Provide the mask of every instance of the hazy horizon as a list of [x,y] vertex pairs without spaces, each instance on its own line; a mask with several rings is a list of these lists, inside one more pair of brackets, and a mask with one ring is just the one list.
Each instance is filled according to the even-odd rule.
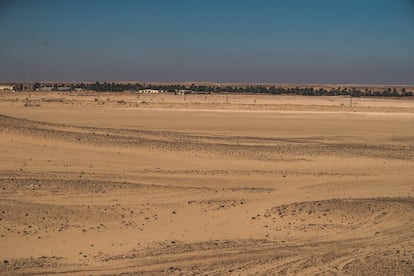
[[0,33],[5,39],[1,42],[0,61],[0,82],[75,82],[114,81],[155,82],[257,83],[336,84],[375,85],[414,85],[414,1],[408,0],[388,1],[384,0],[350,1],[329,0],[306,1],[207,1],[203,2],[189,1],[52,1],[48,0],[30,1],[0,1]]

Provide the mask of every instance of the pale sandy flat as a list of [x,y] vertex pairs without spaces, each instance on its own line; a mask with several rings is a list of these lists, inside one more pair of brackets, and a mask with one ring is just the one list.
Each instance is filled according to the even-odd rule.
[[224,95],[192,95],[187,97],[172,95],[95,94],[17,93],[0,95],[0,274],[130,275],[151,274],[203,275],[244,274],[272,275],[276,274],[333,275],[338,274],[361,275],[412,275],[414,271],[414,101],[410,99],[354,99],[353,106],[349,108],[349,99],[344,97],[300,97],[245,95],[231,95],[228,103]]

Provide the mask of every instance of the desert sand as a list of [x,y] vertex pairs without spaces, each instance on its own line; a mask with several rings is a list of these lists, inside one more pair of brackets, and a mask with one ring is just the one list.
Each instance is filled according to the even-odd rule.
[[272,275],[278,274],[327,275],[343,274],[358,275],[414,275],[414,99],[354,99],[352,108],[347,97],[302,97],[249,95],[219,95],[138,95],[122,93],[84,93],[80,94],[60,93],[2,93],[0,99],[0,274],[130,275],[151,274],[203,275],[244,274]]

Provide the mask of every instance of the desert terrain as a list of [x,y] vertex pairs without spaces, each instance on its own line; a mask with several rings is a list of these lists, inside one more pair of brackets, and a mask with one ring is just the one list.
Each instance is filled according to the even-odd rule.
[[251,275],[299,274],[304,275],[414,275],[414,98],[354,98],[350,108],[350,99],[345,97],[313,97],[257,95],[143,95],[123,93],[92,93],[23,92],[0,94],[0,274],[5,275],[171,275]]

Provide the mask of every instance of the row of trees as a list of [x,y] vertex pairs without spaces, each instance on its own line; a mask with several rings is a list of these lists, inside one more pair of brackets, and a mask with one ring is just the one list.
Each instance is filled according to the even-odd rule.
[[[113,92],[134,91],[145,89],[150,89],[161,90],[169,92],[175,92],[181,90],[189,90],[195,93],[250,93],[273,94],[308,95],[309,96],[328,96],[351,95],[354,97],[367,97],[371,96],[378,97],[392,97],[413,96],[413,93],[405,88],[390,88],[378,90],[369,89],[367,88],[362,90],[358,88],[339,87],[327,89],[325,88],[303,87],[281,87],[260,85],[240,86],[234,86],[228,85],[224,86],[200,85],[165,84],[161,85],[140,83],[124,83],[97,82],[93,83],[59,84],[53,84],[51,88],[55,91],[59,90],[60,87],[64,87],[70,90],[80,89],[101,92],[105,92],[109,91]],[[39,83],[35,83],[32,90],[36,90],[46,85]]]

